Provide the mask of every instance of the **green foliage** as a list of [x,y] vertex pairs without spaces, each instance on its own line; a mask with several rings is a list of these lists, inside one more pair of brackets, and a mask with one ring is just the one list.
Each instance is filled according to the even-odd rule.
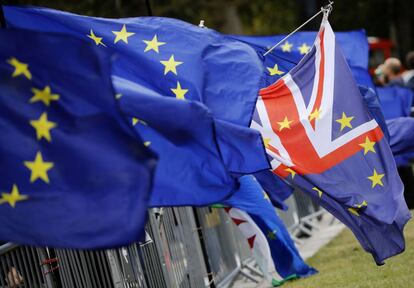
[[243,29],[245,34],[260,35],[269,35],[286,33],[292,31],[299,25],[298,13],[300,8],[296,1],[279,1],[258,0],[254,1],[247,1],[239,6],[238,10],[243,23]]

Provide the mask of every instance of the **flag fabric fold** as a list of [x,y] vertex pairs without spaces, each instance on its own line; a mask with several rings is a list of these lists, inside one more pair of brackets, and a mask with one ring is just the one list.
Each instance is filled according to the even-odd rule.
[[217,119],[214,121],[215,133],[219,148],[227,169],[232,173],[239,174],[248,174],[260,171],[267,171],[270,169],[270,165],[265,156],[264,144],[260,133],[256,130],[227,122],[222,120]]
[[122,246],[138,240],[143,236],[147,210],[156,158],[143,144],[137,133],[127,125],[116,102],[110,74],[110,58],[105,51],[100,51],[74,38],[53,34],[1,29],[0,58],[0,130],[2,137],[0,145],[0,239],[26,245],[89,249]]
[[263,137],[269,139],[266,149],[274,172],[313,197],[349,227],[357,237],[364,249],[372,254],[377,264],[382,264],[385,259],[403,251],[405,246],[403,232],[404,225],[411,217],[403,197],[403,186],[399,177],[391,151],[381,129],[369,112],[340,49],[335,40],[335,36],[328,22],[324,19],[314,45],[297,66],[272,85],[262,89],[256,107],[256,115],[251,126],[261,131]]
[[414,118],[410,117],[401,117],[385,121],[389,129],[390,137],[390,146],[392,151],[395,156],[411,156],[411,158],[414,158]]
[[288,197],[292,195],[294,189],[288,184],[278,176],[270,170],[263,170],[265,171],[260,171],[253,174],[256,179],[260,184],[263,189],[267,194],[273,206],[282,210],[287,210],[288,206],[284,202]]
[[371,88],[363,86],[359,86],[359,89],[361,94],[368,109],[372,116],[378,124],[380,127],[383,133],[385,138],[389,141],[390,137],[387,125],[381,107],[380,101],[376,92]]
[[[251,175],[246,175],[239,178],[240,186],[238,190],[228,199],[222,202],[224,205],[241,210],[248,213],[255,223],[266,236],[268,245],[269,245],[274,265],[278,274],[284,278],[289,278],[293,276],[300,277],[306,277],[318,273],[315,269],[307,265],[301,257],[290,236],[285,226],[278,216],[268,197],[256,179]],[[251,234],[248,238],[251,249],[255,245],[255,237]],[[257,245],[263,245],[263,242],[258,242]],[[271,262],[269,259],[267,262]]]
[[381,109],[386,120],[392,119],[400,117],[409,117],[411,112],[411,108],[414,103],[414,91],[408,88],[392,85],[394,86],[378,87],[377,86],[376,91],[381,105]]
[[147,94],[141,91],[139,85],[121,78],[114,77],[114,85],[117,91],[123,95],[119,100],[121,110],[131,119],[137,119],[134,127],[143,138],[148,147],[157,153],[159,157],[159,163],[156,171],[150,205],[154,207],[191,205],[195,206],[206,205],[219,202],[231,195],[237,187],[237,182],[230,174],[222,159],[217,141],[215,137],[214,122],[212,115],[204,105],[196,101],[184,101],[168,97]]

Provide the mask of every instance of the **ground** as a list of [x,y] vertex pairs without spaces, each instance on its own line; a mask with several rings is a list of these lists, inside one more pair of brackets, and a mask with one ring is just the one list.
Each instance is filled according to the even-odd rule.
[[410,220],[405,229],[406,248],[405,252],[390,259],[386,260],[385,265],[381,266],[377,266],[370,255],[363,250],[351,232],[347,228],[337,237],[331,242],[320,250],[316,255],[308,259],[307,263],[318,269],[320,273],[314,276],[304,279],[293,281],[282,286],[284,288],[321,288],[330,287],[349,288],[406,287],[414,287],[414,220]]

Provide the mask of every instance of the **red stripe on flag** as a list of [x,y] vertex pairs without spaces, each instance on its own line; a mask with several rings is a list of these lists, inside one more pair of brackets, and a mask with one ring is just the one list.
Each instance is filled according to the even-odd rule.
[[[318,35],[318,36],[320,40],[320,56],[321,54],[320,60],[319,71],[316,71],[316,73],[319,73],[318,86],[317,90],[317,94],[314,105],[310,111],[313,112],[320,109],[323,93],[325,73],[324,67],[325,63],[325,59],[324,38],[324,34],[325,30],[323,29]],[[315,127],[316,119],[313,119],[313,120],[309,122],[315,131]]]
[[[285,84],[284,79],[282,79],[273,85],[261,90],[260,95],[263,100],[273,130],[279,137],[283,145],[289,154],[291,159],[294,164],[293,170],[300,174],[319,174],[329,169],[363,149],[359,144],[364,143],[367,136],[372,141],[379,142],[383,136],[382,130],[378,127],[363,134],[323,157],[319,157],[307,134],[305,129],[300,120],[299,114],[292,94],[290,90]],[[280,131],[277,122],[281,122],[286,117],[293,121],[290,126],[290,129],[284,129]],[[282,168],[287,166],[281,166],[274,171],[280,176],[285,177],[289,174]]]

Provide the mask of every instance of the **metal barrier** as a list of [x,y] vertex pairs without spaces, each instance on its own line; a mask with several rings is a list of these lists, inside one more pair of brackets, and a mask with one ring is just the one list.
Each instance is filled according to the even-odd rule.
[[[68,288],[79,287],[105,287],[124,288],[141,287],[145,288],[206,287],[227,287],[237,275],[241,275],[253,281],[258,282],[257,276],[263,276],[256,268],[246,240],[225,212],[219,208],[200,208],[182,207],[178,208],[150,209],[146,228],[147,236],[146,242],[133,244],[118,249],[87,251],[64,249],[33,248],[7,244],[0,246],[0,287]],[[307,196],[295,192],[294,196],[286,201],[290,208],[287,212],[279,213],[293,234],[294,239],[298,242],[297,235],[304,232],[310,234],[316,229],[318,217],[322,212]]]
[[158,258],[163,262],[164,272],[164,277],[168,280],[166,282],[167,287],[205,287],[205,277],[207,277],[207,272],[204,265],[204,260],[200,244],[198,240],[198,234],[194,219],[192,208],[186,207],[180,208],[168,208],[160,209],[158,213],[150,214],[150,221],[153,232],[155,244],[157,246],[161,256],[163,256]]
[[229,217],[224,213],[223,209],[217,208],[198,208],[197,211],[198,218],[202,229],[202,240],[204,243],[208,257],[208,262],[214,283],[217,285],[226,278],[227,275],[231,274],[240,269],[240,259],[238,259],[237,248],[233,231],[233,225],[230,221]]
[[42,248],[36,248],[19,246],[9,243],[0,246],[0,287],[29,287],[31,288],[54,287],[54,280],[51,276],[51,268],[48,262],[44,262],[47,258],[47,250]]

